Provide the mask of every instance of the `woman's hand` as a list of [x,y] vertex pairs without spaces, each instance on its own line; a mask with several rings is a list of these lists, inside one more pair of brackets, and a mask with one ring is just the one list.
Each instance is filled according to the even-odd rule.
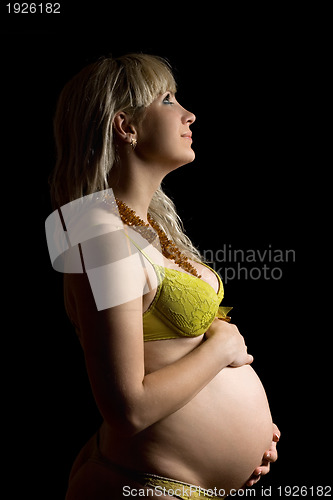
[[219,319],[215,319],[205,334],[205,339],[216,342],[216,353],[220,350],[223,357],[227,356],[228,362],[227,366],[234,367],[239,367],[253,362],[253,356],[247,353],[247,347],[243,337],[240,333],[236,325],[223,321]]
[[281,434],[277,426],[273,423],[273,440],[270,449],[264,453],[263,460],[261,465],[255,469],[249,480],[245,483],[244,488],[252,486],[258,482],[262,476],[266,475],[270,470],[270,464],[276,461],[278,457],[276,446]]

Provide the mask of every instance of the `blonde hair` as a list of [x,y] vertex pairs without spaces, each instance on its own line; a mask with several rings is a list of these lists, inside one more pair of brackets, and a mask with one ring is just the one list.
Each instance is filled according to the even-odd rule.
[[[135,120],[139,120],[142,113],[159,95],[167,91],[176,92],[176,84],[168,62],[159,57],[145,54],[129,54],[118,58],[106,57],[84,68],[66,84],[59,97],[54,120],[54,131],[57,154],[57,159],[54,171],[50,179],[52,202],[55,208],[86,195],[109,188],[108,175],[116,160],[116,155],[113,132],[113,119],[120,110],[126,112]],[[171,199],[165,194],[160,186],[154,194],[148,212],[179,248],[189,257],[195,260],[201,260],[200,254],[184,233],[181,221]]]

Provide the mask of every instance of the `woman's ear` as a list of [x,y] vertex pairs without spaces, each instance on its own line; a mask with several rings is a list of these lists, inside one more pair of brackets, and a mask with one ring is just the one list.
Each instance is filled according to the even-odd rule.
[[113,122],[113,127],[114,131],[118,138],[126,142],[130,142],[132,136],[136,134],[135,128],[131,122],[129,114],[121,111],[115,115]]

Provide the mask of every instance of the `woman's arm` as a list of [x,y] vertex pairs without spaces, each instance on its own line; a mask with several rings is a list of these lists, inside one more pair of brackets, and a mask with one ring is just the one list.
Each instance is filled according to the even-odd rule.
[[81,339],[85,354],[87,370],[97,404],[105,420],[118,426],[125,433],[131,435],[138,433],[156,422],[181,408],[215,377],[220,370],[229,365],[238,366],[252,362],[253,358],[247,354],[244,340],[235,326],[219,320],[214,321],[207,335],[207,339],[191,352],[176,362],[145,376],[143,331],[142,326],[142,297],[130,302],[97,312],[86,275],[71,275],[66,278],[71,290],[71,296],[75,303],[78,321],[82,335]]

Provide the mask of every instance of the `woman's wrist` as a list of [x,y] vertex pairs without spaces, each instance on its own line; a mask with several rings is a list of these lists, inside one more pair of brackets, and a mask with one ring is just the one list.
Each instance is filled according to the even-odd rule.
[[214,353],[220,360],[222,364],[222,367],[231,366],[236,367],[252,363],[253,357],[247,353],[247,347],[243,337],[240,333],[236,325],[232,324],[216,319],[206,333],[207,340],[211,343]]
[[220,365],[220,370],[232,363],[233,359],[232,349],[230,347],[230,343],[223,339],[223,341],[219,335],[212,335],[206,338],[204,343],[210,349],[212,358],[217,360]]

